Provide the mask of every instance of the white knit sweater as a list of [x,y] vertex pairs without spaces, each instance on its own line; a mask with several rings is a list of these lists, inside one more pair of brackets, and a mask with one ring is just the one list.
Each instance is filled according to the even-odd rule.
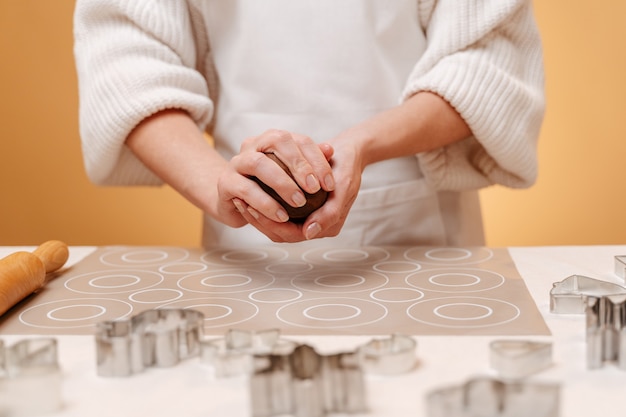
[[[496,183],[511,187],[527,187],[535,181],[537,173],[536,144],[544,112],[542,49],[529,0],[413,0],[418,15],[415,20],[427,43],[397,99],[401,100],[419,91],[432,91],[445,98],[461,114],[472,130],[473,136],[459,143],[417,156],[424,176],[438,190],[460,190],[475,189]],[[203,131],[210,124],[214,115],[218,75],[211,63],[211,47],[206,26],[209,21],[204,3],[219,4],[208,0],[78,0],[75,12],[75,51],[80,97],[80,131],[86,168],[91,180],[99,184],[160,184],[159,180],[140,163],[123,145],[127,135],[144,118],[164,108],[185,108]],[[303,2],[310,7],[341,5],[341,13],[356,15],[369,4],[377,3],[379,8],[404,8],[408,0],[318,0]],[[281,0],[267,2],[268,13],[288,13],[287,9],[275,7]],[[232,5],[242,0],[223,0],[225,12],[232,12]]]

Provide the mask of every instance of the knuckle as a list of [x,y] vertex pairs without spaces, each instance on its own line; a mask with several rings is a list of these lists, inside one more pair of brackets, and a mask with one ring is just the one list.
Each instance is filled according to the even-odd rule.
[[242,142],[240,146],[240,151],[242,151],[252,146],[256,140],[256,137],[246,137]]
[[263,153],[258,152],[254,152],[256,153],[251,154],[249,159],[247,159],[248,163],[248,168],[254,171],[257,171],[265,161],[266,157]]
[[299,157],[294,160],[293,162],[293,166],[295,171],[301,173],[308,173],[311,169],[311,165],[305,158]]
[[265,132],[265,134],[271,137],[273,141],[279,144],[287,142],[293,140],[292,136],[291,135],[288,131],[279,129],[271,129]]
[[245,158],[244,158],[242,153],[233,156],[230,160],[231,169],[232,167],[236,173],[239,171],[241,167],[245,165]]
[[284,192],[293,191],[295,192],[297,190],[297,186],[291,178],[287,176],[281,176],[283,175],[274,178],[275,183],[275,187],[274,187],[277,191],[279,190],[283,190]]
[[254,175],[262,165],[266,157],[263,153],[257,152],[248,152],[244,154],[239,154],[232,157],[231,162],[237,172],[242,175]]
[[334,225],[341,224],[343,223],[342,219],[342,215],[338,209],[334,208],[330,208],[327,212],[328,220],[329,218],[329,223]]
[[299,145],[304,146],[310,146],[315,145],[315,143],[311,137],[304,135],[296,135],[295,134],[294,139]]

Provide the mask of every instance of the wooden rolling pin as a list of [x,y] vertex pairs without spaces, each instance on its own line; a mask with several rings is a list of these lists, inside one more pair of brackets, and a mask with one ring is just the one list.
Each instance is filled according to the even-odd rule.
[[60,241],[52,240],[44,243],[32,252],[21,251],[11,254],[0,260],[0,316],[23,299],[44,286],[46,279],[46,274],[60,269],[65,263],[69,256],[68,246]]

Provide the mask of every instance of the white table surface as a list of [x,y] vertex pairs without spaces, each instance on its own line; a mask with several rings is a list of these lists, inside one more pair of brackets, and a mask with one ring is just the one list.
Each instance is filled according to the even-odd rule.
[[[64,404],[61,411],[46,415],[69,417],[181,416],[250,417],[247,382],[244,377],[215,379],[197,358],[187,360],[174,367],[162,369],[151,368],[142,373],[126,378],[105,378],[97,376],[95,343],[92,336],[57,336],[62,377],[62,396]],[[509,248],[511,256],[552,333],[551,337],[529,339],[553,342],[553,367],[531,377],[531,381],[561,383],[560,415],[564,417],[625,416],[626,373],[609,363],[599,370],[588,370],[586,364],[585,315],[557,315],[549,312],[549,292],[553,283],[576,273],[624,285],[624,280],[614,273],[614,255],[626,255],[626,245],[615,246],[519,247]],[[489,342],[497,337],[459,336],[449,337],[417,336],[419,366],[407,375],[384,377],[366,376],[369,412],[365,416],[380,417],[426,416],[424,398],[428,392],[441,387],[460,384],[472,377],[496,374],[489,368]],[[292,339],[312,344],[318,351],[325,353],[350,350],[370,340],[369,336],[319,336],[303,337],[299,336]],[[92,251],[94,247],[71,247],[68,265],[74,264]],[[18,250],[33,250],[33,247],[0,247],[0,258]],[[9,344],[28,337],[3,334],[0,330],[0,339]]]

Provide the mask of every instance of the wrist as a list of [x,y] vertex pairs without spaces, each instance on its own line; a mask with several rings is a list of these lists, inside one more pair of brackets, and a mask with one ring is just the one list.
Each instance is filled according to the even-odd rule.
[[342,132],[332,140],[332,145],[336,154],[344,155],[349,154],[354,162],[354,166],[362,172],[366,166],[379,161],[376,158],[375,150],[376,139],[368,129],[362,124],[352,127]]

